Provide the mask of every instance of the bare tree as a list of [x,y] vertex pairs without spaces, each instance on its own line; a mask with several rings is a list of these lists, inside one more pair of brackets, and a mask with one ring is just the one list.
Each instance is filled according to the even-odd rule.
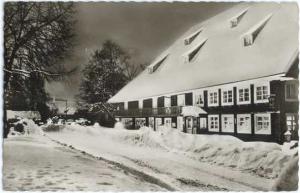
[[[37,73],[42,77],[47,80],[60,78],[69,73],[73,72],[73,70],[67,72],[63,66],[59,64],[63,58],[67,55],[70,50],[74,36],[73,31],[73,26],[74,22],[73,17],[74,11],[74,7],[73,3],[67,2],[7,2],[4,6],[4,88],[5,96],[9,95],[9,87],[10,83],[14,77],[21,76],[28,78]],[[6,104],[4,104],[4,121],[6,124]],[[7,129],[5,126],[4,137],[6,136]]]
[[146,64],[142,64],[138,65],[127,62],[125,64],[124,62],[123,71],[124,73],[127,78],[127,81],[129,81],[135,78],[140,72],[144,70],[147,65]]

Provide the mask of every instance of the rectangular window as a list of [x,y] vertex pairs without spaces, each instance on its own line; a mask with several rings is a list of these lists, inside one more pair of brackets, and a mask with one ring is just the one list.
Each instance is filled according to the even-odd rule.
[[250,100],[250,89],[248,88],[242,88],[244,89],[239,89],[238,92],[239,98],[239,102],[249,102]]
[[171,106],[177,106],[177,95],[172,95],[171,98]]
[[209,131],[214,132],[219,132],[219,115],[210,115],[208,116],[209,122]]
[[133,119],[131,118],[122,118],[121,121],[123,123],[124,127],[128,129],[132,129],[133,123]]
[[287,114],[286,116],[286,120],[287,130],[292,131],[296,131],[297,129],[297,123],[296,118],[297,114]]
[[244,134],[251,134],[251,115],[249,114],[238,114],[237,117],[237,133]]
[[152,99],[146,99],[144,100],[143,101],[143,108],[152,108]]
[[164,100],[165,102],[165,98],[163,95],[162,97],[158,97],[157,100],[157,107],[164,107],[164,102],[165,104]]
[[115,104],[118,111],[119,109],[121,111],[125,109],[125,104],[123,103],[117,103]]
[[145,126],[146,124],[146,119],[144,118],[136,118],[135,121],[135,128],[138,129]]
[[222,99],[223,104],[232,104],[233,102],[233,91],[232,90],[229,90],[221,92],[223,93],[223,101]]
[[255,134],[271,134],[271,125],[270,114],[256,114],[255,117]]
[[185,104],[186,106],[190,106],[193,105],[193,94],[191,93],[186,93],[185,96]]
[[209,92],[209,104],[212,105],[218,105],[218,92],[217,91],[215,92]]
[[222,115],[222,132],[228,132],[233,133],[234,131],[234,115]]
[[128,109],[138,109],[139,107],[139,101],[129,101],[128,104]]
[[195,96],[195,105],[202,106],[204,105],[204,102],[203,93],[196,93]]
[[268,100],[269,95],[269,91],[268,86],[257,86],[256,89],[256,100],[259,101],[264,101]]
[[297,100],[298,98],[298,87],[297,83],[292,82],[288,82],[285,87],[286,99],[287,100]]

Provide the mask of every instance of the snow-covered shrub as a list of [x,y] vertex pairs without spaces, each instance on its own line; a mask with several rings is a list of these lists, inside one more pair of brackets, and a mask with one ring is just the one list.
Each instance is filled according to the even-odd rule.
[[61,130],[62,129],[64,128],[60,125],[56,124],[51,124],[49,125],[48,125],[44,127],[43,128],[44,131],[47,132],[56,132]]
[[43,134],[43,132],[41,128],[37,125],[35,124],[33,120],[24,118],[25,119],[21,119],[18,121],[10,124],[13,126],[11,127],[9,135],[16,135],[16,133],[24,135],[24,134],[27,135],[38,134]]
[[24,125],[21,123],[17,123],[16,125],[15,123],[14,130],[15,131],[20,133],[24,133]]
[[78,118],[80,119],[75,120],[76,123],[83,126],[86,125],[91,125],[91,121],[88,120],[83,118]]

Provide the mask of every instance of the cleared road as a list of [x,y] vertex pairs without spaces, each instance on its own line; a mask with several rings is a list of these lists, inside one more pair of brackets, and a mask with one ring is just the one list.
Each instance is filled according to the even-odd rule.
[[3,158],[3,189],[9,191],[70,191],[74,190],[79,191],[161,191],[167,190],[162,187],[153,183],[146,182],[142,177],[108,162],[96,159],[84,154],[66,147],[57,144],[44,137],[39,138],[27,136],[28,137],[15,137],[4,140]]

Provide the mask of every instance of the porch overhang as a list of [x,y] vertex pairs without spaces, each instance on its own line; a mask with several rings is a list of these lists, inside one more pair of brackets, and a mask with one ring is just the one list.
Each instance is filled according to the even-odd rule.
[[182,111],[181,115],[184,117],[192,116],[194,117],[198,117],[200,115],[204,115],[208,113],[201,108],[202,107],[196,106],[184,106],[182,107]]

